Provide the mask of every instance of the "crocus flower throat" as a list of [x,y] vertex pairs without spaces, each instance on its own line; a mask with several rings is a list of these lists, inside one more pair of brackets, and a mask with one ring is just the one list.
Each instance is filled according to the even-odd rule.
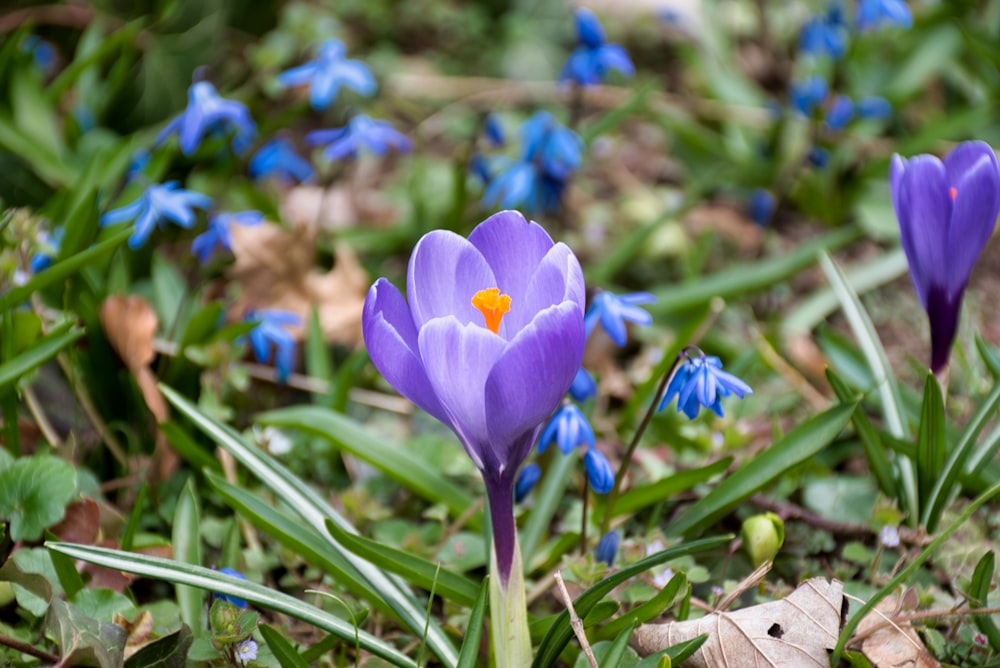
[[511,297],[505,294],[501,294],[499,288],[488,288],[475,293],[471,301],[472,305],[483,314],[487,328],[495,334],[499,334],[499,329],[503,316],[510,311]]

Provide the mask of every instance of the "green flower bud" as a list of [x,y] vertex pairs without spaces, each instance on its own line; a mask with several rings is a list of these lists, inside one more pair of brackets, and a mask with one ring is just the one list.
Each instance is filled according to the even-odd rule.
[[784,541],[784,528],[783,521],[772,511],[747,518],[743,523],[741,531],[743,546],[755,567],[759,566],[766,561],[773,561]]

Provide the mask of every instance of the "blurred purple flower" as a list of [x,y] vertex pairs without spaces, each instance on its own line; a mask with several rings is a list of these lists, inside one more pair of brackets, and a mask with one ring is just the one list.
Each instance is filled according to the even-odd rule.
[[250,210],[236,213],[225,212],[216,214],[209,219],[207,230],[195,238],[192,243],[192,252],[203,265],[208,262],[212,255],[218,250],[231,251],[231,240],[229,230],[230,226],[235,224],[247,226],[259,225],[263,219],[263,215],[260,211]]
[[858,6],[855,18],[856,25],[862,32],[887,25],[908,28],[912,27],[912,14],[906,3],[902,0],[860,0]]
[[972,270],[993,231],[1000,208],[1000,169],[994,150],[984,142],[970,141],[958,145],[943,161],[932,155],[921,155],[908,159],[895,155],[892,160],[890,181],[893,204],[900,227],[902,245],[908,261],[911,277],[921,303],[928,315],[931,337],[931,370],[936,373],[946,366],[956,332],[963,295]]
[[667,390],[658,408],[659,412],[664,410],[676,395],[678,411],[683,411],[689,419],[695,419],[702,407],[710,409],[720,417],[724,415],[721,403],[722,398],[734,395],[740,398],[753,393],[751,388],[739,378],[722,370],[722,364],[718,357],[700,354],[692,355],[684,351],[684,360],[680,363],[668,385]]
[[618,552],[620,540],[620,533],[616,530],[612,530],[605,534],[600,540],[595,551],[595,557],[596,561],[605,563],[609,566],[613,565]]
[[135,219],[135,230],[129,240],[129,247],[134,250],[140,248],[145,243],[155,226],[169,220],[182,227],[189,228],[195,223],[194,208],[208,209],[213,201],[206,195],[192,191],[180,189],[178,181],[170,181],[163,185],[155,184],[148,186],[141,197],[128,205],[108,212],[100,220],[101,226]]
[[541,476],[541,469],[537,463],[531,463],[524,466],[519,473],[515,484],[514,495],[514,499],[515,503],[519,503],[524,500],[531,491]]
[[826,99],[828,92],[828,87],[825,81],[817,76],[812,76],[800,81],[793,83],[790,94],[790,101],[793,108],[803,115],[810,116],[817,107]]
[[313,109],[318,110],[326,109],[334,102],[342,86],[349,88],[366,97],[371,96],[377,89],[377,84],[368,66],[361,61],[345,58],[346,50],[343,44],[335,39],[328,39],[320,45],[316,59],[285,71],[278,76],[278,82],[283,86],[310,85],[310,102]]
[[173,134],[178,134],[180,147],[184,155],[190,155],[196,150],[207,133],[217,131],[233,134],[233,148],[238,153],[242,153],[249,145],[256,134],[256,127],[246,106],[239,102],[222,98],[212,84],[206,81],[198,81],[190,86],[188,96],[188,105],[185,111],[172,120],[157,137],[155,144],[159,145]]
[[293,368],[296,342],[287,326],[302,326],[302,319],[296,314],[288,311],[272,309],[250,310],[244,318],[249,322],[255,322],[259,324],[248,334],[254,354],[258,362],[265,364],[271,360],[271,349],[274,348],[274,363],[276,370],[276,376],[279,382],[286,382]]
[[333,161],[356,157],[358,150],[364,148],[378,155],[383,155],[392,147],[401,152],[409,152],[413,146],[411,140],[394,128],[388,121],[372,119],[366,115],[360,114],[351,118],[347,125],[341,128],[312,131],[305,138],[310,145],[326,145],[323,152],[326,159]]
[[263,178],[274,177],[286,182],[312,182],[315,178],[315,172],[311,164],[297,153],[289,140],[279,137],[266,143],[254,154],[249,163],[249,175],[255,180]]
[[578,44],[569,57],[559,77],[560,82],[572,81],[584,87],[601,83],[607,76],[611,70],[616,70],[626,76],[634,76],[634,67],[625,49],[620,45],[606,42],[604,30],[596,16],[587,8],[578,8],[574,14]]
[[614,343],[620,347],[625,345],[627,341],[626,321],[644,326],[652,324],[652,316],[637,304],[652,303],[657,300],[652,294],[645,292],[632,293],[619,296],[607,291],[600,291],[593,298],[585,318],[585,326],[588,335],[592,332],[599,321],[604,330]]
[[396,287],[381,277],[368,292],[363,313],[363,336],[374,365],[399,392],[452,429],[483,476],[489,502],[498,570],[506,590],[515,552],[516,536],[512,507],[516,474],[529,452],[541,425],[565,395],[581,362],[585,340],[583,324],[584,285],[582,270],[572,251],[562,243],[554,243],[543,228],[511,210],[492,215],[473,230],[468,239],[440,229],[424,235],[413,250],[407,272],[406,301]]

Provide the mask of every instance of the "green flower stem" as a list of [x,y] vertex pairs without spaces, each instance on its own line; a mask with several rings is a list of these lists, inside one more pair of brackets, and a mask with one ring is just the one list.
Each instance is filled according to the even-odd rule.
[[527,608],[520,549],[515,537],[513,561],[505,586],[498,570],[495,548],[491,553],[490,582],[490,627],[496,668],[524,668],[532,664],[532,649],[528,626]]
[[961,512],[957,518],[920,552],[918,556],[904,568],[885,586],[871,597],[865,605],[850,619],[841,632],[838,643],[831,657],[831,665],[838,665],[840,658],[858,625],[865,616],[873,610],[883,598],[896,591],[897,587],[913,575],[920,566],[936,553],[943,543],[968,520],[977,509],[995,496],[1000,495],[1000,481],[977,497]]

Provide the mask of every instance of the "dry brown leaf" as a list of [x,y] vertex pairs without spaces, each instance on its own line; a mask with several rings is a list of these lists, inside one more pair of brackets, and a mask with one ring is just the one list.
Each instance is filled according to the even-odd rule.
[[908,590],[901,599],[894,597],[886,597],[857,625],[856,636],[864,638],[861,645],[862,651],[875,668],[893,668],[904,665],[908,668],[938,668],[941,664],[930,654],[909,622],[904,620],[895,620],[902,613],[910,612],[916,608],[916,596],[914,590]]
[[130,622],[121,613],[114,616],[113,623],[125,629],[127,637],[124,655],[126,660],[151,641],[154,628],[154,621],[152,613],[148,610],[142,610],[137,616],[134,622]]
[[[157,385],[157,378],[149,366],[155,357],[154,338],[158,325],[158,318],[152,306],[140,295],[114,295],[106,299],[101,305],[99,314],[100,320],[110,343],[135,378],[147,406],[158,422],[165,422],[169,415],[167,403]],[[179,462],[176,453],[169,449],[161,433],[157,432],[154,470],[159,479],[164,479],[177,469]]]
[[88,497],[84,497],[79,500],[73,502],[66,507],[66,513],[64,519],[50,530],[60,541],[80,544],[91,545],[95,543],[99,535],[101,518],[100,507],[97,501]]
[[785,599],[729,612],[714,612],[700,619],[662,624],[644,624],[636,630],[631,641],[634,648],[644,656],[707,633],[709,637],[699,650],[681,665],[690,668],[741,668],[745,666],[794,666],[798,668],[813,666],[825,668],[829,666],[829,649],[835,647],[842,624],[843,585],[840,581],[812,578],[802,583]]
[[379,226],[384,226],[399,218],[399,212],[381,191],[342,183],[328,188],[306,185],[298,186],[289,191],[282,202],[282,218],[294,227],[307,229],[338,230],[361,224]]
[[[334,268],[324,273],[316,270],[314,264],[314,233],[304,228],[285,229],[270,222],[255,226],[235,226],[231,228],[232,248],[235,260],[228,274],[230,279],[240,282],[244,288],[234,308],[239,317],[249,309],[278,309],[297,313],[306,323],[313,308],[317,309],[322,330],[327,341],[355,345],[361,341],[361,314],[369,283],[368,278],[349,246],[339,244],[335,249]],[[292,328],[293,333],[300,337],[302,332]]]

